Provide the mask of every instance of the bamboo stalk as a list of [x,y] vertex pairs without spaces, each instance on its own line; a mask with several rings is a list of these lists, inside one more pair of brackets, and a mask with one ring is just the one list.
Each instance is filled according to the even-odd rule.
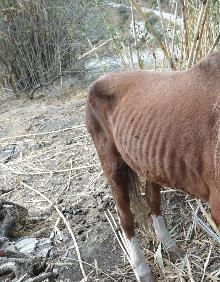
[[139,68],[141,68],[141,63],[139,50],[137,42],[136,24],[135,23],[134,9],[132,1],[131,2],[131,11],[132,21],[133,31],[135,44],[136,54],[137,52],[137,57]]
[[121,63],[124,68],[127,68],[127,65],[122,54],[120,50],[120,47],[118,46],[117,37],[112,33],[111,26],[109,26],[110,23],[106,20],[106,16],[102,9],[101,10],[100,4],[98,0],[95,0],[95,2],[97,6],[99,9],[100,13],[102,17],[103,22],[105,25],[114,43],[114,47],[116,52],[120,58],[121,59]]
[[199,34],[198,39],[196,43],[196,46],[193,58],[192,66],[193,65],[195,64],[197,59],[198,53],[200,47],[201,41],[203,35],[205,23],[207,19],[208,12],[210,5],[210,0],[208,0],[206,4],[204,14],[201,25],[201,30]]
[[132,51],[130,43],[128,46],[129,51],[130,63],[131,69],[134,69],[134,64]]
[[164,33],[164,37],[167,50],[169,58],[172,60],[172,55],[170,51],[169,44],[167,37],[167,34],[164,21],[163,15],[160,3],[160,0],[157,0],[158,8],[160,13],[161,23]]
[[220,39],[220,30],[212,46],[208,52],[209,53],[211,53],[214,49],[218,43]]
[[175,42],[176,28],[176,23],[178,10],[178,6],[179,0],[176,0],[175,14],[175,18],[173,30],[172,42],[171,53],[174,54],[174,46]]
[[187,65],[187,69],[191,67],[193,58],[195,52],[197,41],[199,37],[199,33],[202,22],[202,21],[206,7],[206,3],[204,4],[203,2],[202,6],[197,23],[196,29],[193,40],[190,52],[188,61]]
[[170,57],[167,49],[163,42],[160,39],[157,34],[155,30],[148,20],[147,16],[145,15],[140,6],[137,2],[136,0],[131,0],[134,6],[138,13],[142,18],[143,19],[148,30],[152,35],[155,39],[159,48],[163,51],[166,58],[169,61],[171,69],[173,70],[177,70],[174,62],[171,57]]
[[205,53],[207,54],[209,49],[208,44],[209,46],[208,33],[209,26],[209,22],[207,19],[205,27],[205,36],[204,40],[205,48]]

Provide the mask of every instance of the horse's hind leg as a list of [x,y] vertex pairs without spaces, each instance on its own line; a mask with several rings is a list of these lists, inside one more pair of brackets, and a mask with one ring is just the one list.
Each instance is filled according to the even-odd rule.
[[119,217],[121,227],[125,235],[129,251],[130,258],[133,265],[139,277],[142,282],[152,282],[156,281],[152,275],[149,267],[139,246],[137,239],[135,235],[134,226],[134,217],[130,209],[129,192],[129,184],[130,175],[131,170],[122,159],[116,148],[114,144],[109,137],[106,136],[106,134],[102,128],[97,122],[93,121],[91,125],[91,120],[89,126],[87,123],[87,126],[91,134],[94,143],[104,171],[110,185],[115,203],[116,203],[117,210]]
[[209,205],[211,210],[212,219],[213,219],[218,229],[217,233],[218,232],[220,235],[220,193],[219,193],[217,188],[211,190],[209,201]]
[[146,189],[145,193],[148,203],[150,210],[154,228],[157,238],[165,247],[168,252],[171,259],[172,260],[174,260],[179,257],[183,254],[182,250],[178,247],[175,241],[170,235],[169,231],[167,230],[165,222],[163,217],[161,213],[160,204],[161,198],[160,196],[161,186],[155,183],[150,182],[146,182]]
[[135,235],[134,224],[134,217],[130,209],[129,190],[129,178],[130,168],[126,165],[117,151],[113,144],[110,144],[103,136],[99,140],[100,147],[97,151],[100,157],[103,169],[105,173],[110,184],[114,200],[115,201],[119,218],[121,227],[125,235],[129,251],[129,254],[133,265],[138,275],[143,282],[151,282],[155,281],[152,275],[149,267],[145,259],[137,239]]

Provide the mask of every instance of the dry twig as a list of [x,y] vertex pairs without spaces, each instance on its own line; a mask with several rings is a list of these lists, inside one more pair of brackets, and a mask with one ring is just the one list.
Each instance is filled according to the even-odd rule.
[[47,132],[43,132],[33,133],[21,135],[16,136],[4,137],[0,139],[0,144],[3,141],[7,141],[12,139],[16,139],[32,137],[32,136],[36,137],[34,136],[39,136],[51,134],[55,134],[71,130],[79,129],[80,128],[85,127],[85,124],[83,124],[78,126],[66,128],[58,130],[51,131]]

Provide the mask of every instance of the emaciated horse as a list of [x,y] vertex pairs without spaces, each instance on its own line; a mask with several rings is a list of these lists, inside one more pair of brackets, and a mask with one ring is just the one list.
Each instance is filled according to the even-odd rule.
[[212,216],[216,224],[220,229],[220,187],[219,160],[220,134],[219,130],[220,96],[220,53],[212,53],[188,70],[175,72],[129,71],[104,75],[92,84],[89,92],[87,104],[87,126],[96,148],[103,169],[111,187],[119,216],[120,223],[128,242],[132,262],[141,280],[147,282],[156,281],[151,272],[137,241],[134,228],[134,217],[130,210],[129,191],[134,183],[131,179],[131,175],[139,175],[146,179],[146,195],[157,237],[165,246],[169,252],[179,252],[175,241],[171,238],[164,221],[160,208],[160,194],[161,186],[177,188],[209,204]]

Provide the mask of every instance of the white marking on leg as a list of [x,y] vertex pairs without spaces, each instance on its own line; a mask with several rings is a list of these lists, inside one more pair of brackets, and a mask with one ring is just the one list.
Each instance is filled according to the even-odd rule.
[[[146,260],[142,251],[140,247],[136,236],[135,236],[131,238],[131,240],[126,239],[126,241],[128,249],[131,262],[139,277],[142,278],[148,279],[151,278],[151,271],[149,266],[146,262]],[[146,281],[148,281],[147,279]]]
[[172,238],[171,237],[169,231],[167,230],[165,222],[163,216],[159,215],[160,216],[152,215],[153,223],[155,232],[157,236],[157,239],[164,244],[165,248],[168,250],[174,250],[176,247],[176,243],[174,239]]

